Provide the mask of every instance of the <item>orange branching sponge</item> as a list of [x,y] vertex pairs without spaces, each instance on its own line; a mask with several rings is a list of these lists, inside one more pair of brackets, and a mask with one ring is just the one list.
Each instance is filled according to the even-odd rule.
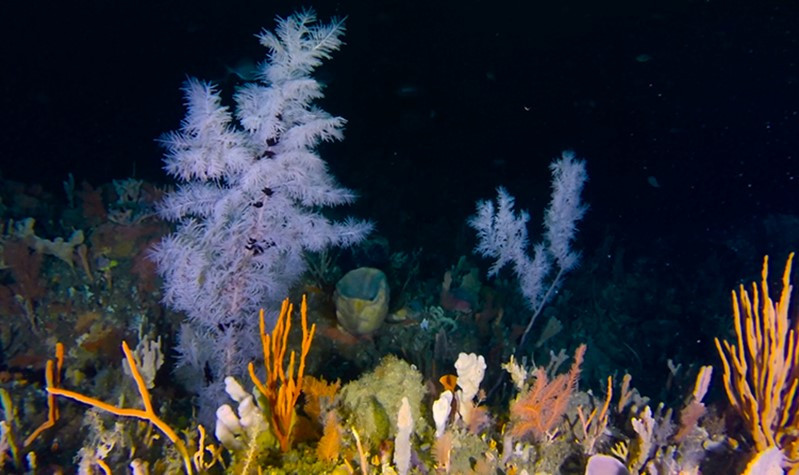
[[722,361],[724,386],[730,403],[741,416],[758,452],[762,452],[772,447],[779,447],[788,461],[791,473],[799,473],[799,372],[799,336],[795,322],[791,323],[788,317],[791,290],[790,275],[794,253],[790,253],[782,278],[782,288],[779,300],[774,302],[769,295],[767,280],[768,274],[768,255],[764,259],[760,285],[752,283],[751,296],[741,284],[738,293],[732,292],[733,313],[737,344],[732,344],[715,339],[715,343]]
[[135,359],[126,342],[122,341],[122,349],[130,368],[144,406],[144,410],[118,407],[88,396],[52,385],[49,379],[47,390],[50,395],[65,397],[110,413],[119,416],[136,418],[150,422],[154,425],[173,443],[183,459],[185,471],[189,475],[193,473],[190,456],[185,445],[172,428],[155,413],[146,384],[138,369]]
[[568,373],[559,375],[549,382],[544,368],[537,368],[534,372],[535,381],[532,387],[516,399],[511,405],[511,435],[516,438],[521,438],[532,435],[535,440],[547,442],[553,440],[557,435],[557,427],[565,413],[572,393],[579,378],[580,368],[586,348],[584,343],[576,349],[573,363]]
[[[46,364],[45,373],[46,388],[56,387],[60,387],[60,375],[62,370],[64,358],[64,346],[59,341],[56,345],[56,356],[55,360],[48,360]],[[48,408],[48,419],[44,422],[25,439],[23,446],[27,447],[45,430],[54,426],[59,417],[59,413],[54,394],[48,394],[47,400]]]
[[271,428],[280,443],[281,451],[288,452],[291,447],[292,430],[295,422],[295,406],[301,392],[306,358],[310,348],[316,328],[315,324],[308,328],[307,321],[307,297],[303,296],[301,307],[302,344],[297,373],[294,373],[296,356],[294,350],[290,353],[288,369],[284,369],[284,361],[287,349],[288,335],[291,328],[291,318],[293,307],[288,298],[283,301],[280,314],[272,333],[266,333],[263,309],[260,313],[260,336],[263,350],[266,381],[262,382],[255,373],[254,364],[250,361],[248,368],[252,381],[266,399],[271,410]]
[[304,377],[302,391],[304,394],[305,403],[303,409],[308,418],[319,424],[327,424],[321,419],[323,407],[331,405],[341,385],[340,379],[330,383],[323,378],[318,378],[308,375]]
[[586,416],[581,405],[577,407],[578,416],[581,423],[582,433],[578,437],[579,442],[583,448],[585,455],[591,455],[595,454],[596,445],[599,440],[606,431],[609,417],[609,408],[613,393],[612,377],[608,375],[607,382],[607,386],[606,397],[601,409],[595,408]]

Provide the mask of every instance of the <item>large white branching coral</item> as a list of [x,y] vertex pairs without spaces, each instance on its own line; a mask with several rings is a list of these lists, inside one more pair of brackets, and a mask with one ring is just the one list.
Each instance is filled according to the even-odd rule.
[[[159,207],[162,217],[177,222],[179,228],[160,243],[152,253],[164,279],[165,303],[187,313],[195,335],[182,335],[178,349],[186,364],[197,367],[197,377],[210,368],[216,387],[214,400],[222,399],[222,376],[238,373],[257,348],[253,324],[258,307],[274,307],[304,270],[303,251],[319,251],[331,246],[349,246],[362,240],[371,229],[370,223],[349,219],[342,222],[331,221],[322,213],[323,207],[350,203],[355,197],[354,193],[338,185],[315,149],[321,141],[340,140],[345,120],[317,108],[313,102],[323,96],[322,87],[310,74],[340,46],[344,28],[341,20],[319,25],[312,11],[305,11],[279,19],[276,32],[263,31],[258,38],[269,51],[257,81],[244,85],[234,94],[235,108],[225,107],[219,91],[214,85],[190,78],[183,88],[187,112],[179,130],[166,134],[161,140],[166,149],[165,170],[180,182],[177,189],[167,195]],[[202,351],[188,346],[208,346]]]

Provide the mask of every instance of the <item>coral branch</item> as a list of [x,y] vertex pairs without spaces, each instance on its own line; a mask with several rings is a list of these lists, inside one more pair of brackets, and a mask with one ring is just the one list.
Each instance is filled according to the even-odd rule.
[[557,428],[568,406],[569,401],[579,378],[580,367],[587,346],[583,344],[576,349],[573,363],[569,372],[558,376],[549,382],[544,368],[538,368],[534,373],[536,380],[532,387],[511,404],[511,425],[510,432],[513,437],[522,438],[531,435],[538,441],[550,442],[557,434]]
[[737,345],[715,339],[715,343],[722,362],[724,387],[731,405],[741,415],[758,451],[762,452],[774,446],[779,447],[787,457],[791,473],[799,472],[799,400],[796,395],[799,384],[799,337],[795,323],[790,321],[788,317],[791,290],[790,275],[794,254],[790,253],[782,278],[782,290],[778,301],[773,301],[770,296],[767,282],[768,272],[768,255],[764,259],[760,288],[753,282],[750,295],[741,284],[738,292],[732,291],[734,326],[737,338]]
[[122,348],[136,384],[145,409],[120,408],[91,397],[72,391],[52,386],[49,380],[47,390],[50,395],[65,397],[96,408],[119,416],[136,418],[151,422],[175,445],[183,460],[186,473],[190,475],[193,473],[190,456],[185,445],[172,428],[159,418],[153,408],[149,392],[136,364],[135,359],[126,342],[122,341]]
[[284,300],[275,326],[271,333],[266,333],[263,309],[260,313],[260,336],[263,349],[264,363],[267,381],[263,382],[256,376],[253,362],[248,363],[248,370],[253,382],[268,402],[271,410],[271,427],[284,453],[291,449],[291,434],[294,422],[294,408],[301,392],[306,359],[315,333],[315,323],[308,329],[307,320],[307,297],[303,296],[301,307],[302,342],[298,369],[295,376],[294,371],[296,356],[294,351],[290,352],[288,368],[284,370],[284,364],[293,307],[288,298]]
[[[63,365],[64,353],[64,346],[60,342],[56,344],[56,360],[47,360],[45,371],[46,388],[56,388],[60,386],[60,376]],[[43,423],[31,434],[25,440],[23,446],[26,447],[32,443],[43,431],[54,426],[59,417],[59,413],[54,394],[50,393],[47,398],[48,408],[48,419]]]

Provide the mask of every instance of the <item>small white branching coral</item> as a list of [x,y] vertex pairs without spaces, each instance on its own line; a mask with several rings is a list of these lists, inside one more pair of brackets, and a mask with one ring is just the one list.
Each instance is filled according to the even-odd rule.
[[567,151],[549,165],[552,175],[552,195],[550,204],[544,215],[544,236],[541,242],[534,245],[532,257],[528,254],[529,241],[527,227],[530,217],[527,211],[516,212],[514,208],[515,200],[503,187],[497,188],[497,201],[478,201],[476,214],[468,219],[468,224],[476,230],[478,241],[475,252],[494,260],[487,275],[494,276],[506,265],[511,265],[519,281],[520,290],[533,314],[519,343],[519,348],[523,347],[528,334],[547,301],[560,285],[565,274],[578,265],[580,254],[571,248],[578,224],[583,217],[588,207],[581,202],[580,194],[587,177],[585,162],[576,158],[573,152]]

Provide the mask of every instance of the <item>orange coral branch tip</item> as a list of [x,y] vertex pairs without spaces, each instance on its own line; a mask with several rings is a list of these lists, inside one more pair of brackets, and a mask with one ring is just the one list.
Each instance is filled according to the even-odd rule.
[[105,461],[101,459],[97,459],[95,462],[97,466],[98,465],[105,475],[111,475],[111,470],[107,463]]

